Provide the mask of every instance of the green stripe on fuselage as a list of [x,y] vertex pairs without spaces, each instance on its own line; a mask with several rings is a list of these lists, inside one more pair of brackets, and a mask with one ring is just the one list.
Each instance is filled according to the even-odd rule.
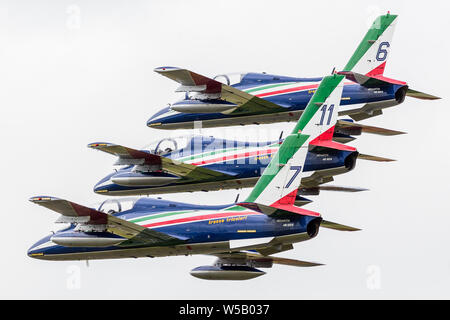
[[217,150],[196,155],[194,155],[177,159],[179,161],[188,161],[196,159],[210,156],[227,152],[231,151],[242,150],[240,149],[245,149],[245,147],[240,147],[242,148],[233,148]]
[[[242,147],[232,148],[216,150],[210,152],[206,152],[201,154],[195,155],[190,156],[176,159],[176,160],[184,162],[201,158],[204,158],[218,154],[220,154],[232,151],[239,151],[249,149],[254,147],[247,147]],[[277,147],[279,146],[278,142],[277,142],[270,145],[261,146],[258,150],[266,148]]]
[[277,87],[289,85],[295,82],[290,82],[286,83],[274,84],[260,87],[244,90],[245,92],[250,93],[252,92],[264,90]]
[[188,211],[185,211],[169,212],[147,216],[144,217],[131,220],[128,221],[135,223],[136,223],[149,220],[165,217],[174,215],[186,213],[193,212],[192,210]]

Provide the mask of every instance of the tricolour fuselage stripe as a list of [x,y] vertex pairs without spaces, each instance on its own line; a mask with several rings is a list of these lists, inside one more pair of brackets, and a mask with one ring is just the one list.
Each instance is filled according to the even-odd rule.
[[145,221],[150,220],[167,217],[174,215],[176,215],[193,212],[193,210],[188,210],[190,211],[185,211],[169,212],[158,214],[154,214],[142,217],[135,219],[129,220],[130,222],[137,223]]
[[203,221],[212,219],[216,219],[228,217],[246,216],[251,215],[261,215],[257,212],[248,211],[250,212],[224,212],[209,214],[204,214],[188,217],[152,223],[142,225],[143,227],[150,228],[165,226],[187,223]]
[[[250,90],[243,90],[248,93],[253,92],[254,95],[261,98],[265,98],[277,95],[300,92],[307,90],[314,90],[318,88],[320,82],[311,82],[306,85],[305,82],[296,82],[294,83],[291,82],[278,85],[277,88],[284,86],[287,88],[275,90],[266,90],[272,88],[269,86],[265,86],[254,88]],[[354,85],[357,83],[351,82],[347,82],[343,85]],[[257,93],[261,90],[262,92]]]
[[314,84],[314,85],[303,86],[291,88],[280,90],[270,92],[261,94],[256,94],[256,96],[261,98],[264,97],[276,95],[281,94],[291,93],[299,91],[309,90],[312,89],[316,89],[318,86],[318,84]]
[[278,148],[276,149],[260,150],[251,152],[247,152],[239,154],[230,155],[228,156],[224,156],[217,158],[207,160],[203,160],[198,162],[190,163],[193,165],[205,165],[214,163],[219,162],[223,162],[233,160],[255,156],[261,156],[271,154],[278,151]]

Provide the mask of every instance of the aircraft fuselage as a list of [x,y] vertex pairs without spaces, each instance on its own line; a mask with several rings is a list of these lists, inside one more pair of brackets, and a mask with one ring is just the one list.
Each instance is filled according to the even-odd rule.
[[[27,253],[30,257],[47,260],[81,260],[144,257],[157,257],[178,255],[209,254],[234,251],[244,249],[248,246],[252,248],[265,247],[279,243],[288,244],[307,240],[316,236],[319,228],[321,217],[306,216],[278,219],[234,205],[214,206],[202,206],[148,198],[140,198],[130,210],[113,214],[120,218],[180,239],[177,243],[159,243],[148,245],[130,245],[126,240],[117,245],[97,247],[93,246],[76,246],[76,240],[69,246],[60,245],[51,239],[74,238],[81,237],[88,239],[95,234],[97,239],[100,232],[78,232],[73,225],[46,237],[34,244]],[[89,243],[86,239],[82,243]]]
[[[201,122],[201,126],[206,128],[211,127],[257,124],[297,121],[323,78],[299,78],[253,73],[248,73],[242,78],[241,82],[232,86],[238,89],[279,105],[281,109],[253,112],[244,111],[220,112],[213,113],[211,112],[201,113],[201,104],[210,105],[210,99],[184,99],[173,104],[174,109],[170,106],[160,110],[146,122],[149,127],[161,129],[185,129],[194,128],[195,124]],[[406,94],[405,85],[390,84],[377,88],[368,88],[351,81],[345,81],[339,115],[349,115],[366,112],[368,117],[372,115],[373,111],[397,105],[403,102]],[[180,106],[194,103],[199,111],[193,112],[180,112],[173,110]]]
[[[225,189],[239,189],[253,186],[278,150],[281,141],[254,143],[226,140],[210,137],[194,136],[189,145],[184,148],[164,155],[165,157],[185,163],[196,165],[215,171],[228,173],[228,178],[222,179],[197,180],[183,179],[168,173],[162,172],[153,168],[151,172],[145,172],[145,168],[136,167],[131,165],[121,169],[108,175],[98,182],[94,189],[96,193],[116,196],[154,194],[177,192],[210,191]],[[347,172],[353,169],[357,152],[336,150],[327,148],[316,149],[309,152],[307,156],[304,170],[306,178],[317,172],[323,172],[329,175],[335,175]]]

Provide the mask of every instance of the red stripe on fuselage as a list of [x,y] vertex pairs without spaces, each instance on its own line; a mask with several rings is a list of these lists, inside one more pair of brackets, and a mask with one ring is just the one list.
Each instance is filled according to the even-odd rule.
[[258,94],[255,96],[259,97],[263,97],[271,95],[288,93],[297,91],[302,90],[313,89],[317,89],[318,85],[319,84],[315,84],[313,85],[303,86],[292,88],[275,91],[270,92],[266,93]]
[[[256,94],[257,97],[264,97],[273,95],[289,93],[303,90],[316,89],[318,88],[319,84],[313,84],[315,85],[301,86],[293,88],[286,89],[269,92],[266,93]],[[358,83],[353,82],[346,82],[348,83],[344,83],[344,85],[354,85]]]
[[246,152],[244,153],[227,156],[212,159],[208,160],[204,160],[199,162],[191,163],[193,165],[204,165],[216,162],[221,159],[223,162],[240,158],[244,158],[254,156],[261,156],[271,154],[274,152],[278,151],[278,149],[269,149],[267,150],[261,150],[250,152]]
[[152,227],[162,226],[179,223],[188,222],[193,222],[201,220],[217,219],[222,218],[234,216],[239,216],[256,215],[261,213],[255,212],[247,212],[241,213],[231,212],[229,213],[221,213],[223,214],[218,213],[198,216],[192,217],[182,218],[173,220],[154,223],[148,224],[142,226],[147,228]]

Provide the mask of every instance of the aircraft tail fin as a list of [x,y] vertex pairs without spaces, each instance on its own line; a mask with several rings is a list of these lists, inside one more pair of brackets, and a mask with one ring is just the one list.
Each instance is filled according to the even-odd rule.
[[346,65],[343,71],[350,71],[371,77],[383,75],[388,57],[390,52],[393,34],[398,16],[388,13],[385,15],[379,16],[374,22],[350,59]]
[[[258,181],[248,198],[243,202],[260,204],[265,206],[286,205],[294,205],[298,188],[301,182],[301,178],[309,145],[312,141],[319,140],[323,140],[330,135],[330,129],[335,126],[337,119],[338,109],[342,95],[344,76],[335,74],[331,76],[324,77],[318,88],[312,97],[296,126],[290,135],[288,135]],[[323,135],[324,139],[320,138]]]

